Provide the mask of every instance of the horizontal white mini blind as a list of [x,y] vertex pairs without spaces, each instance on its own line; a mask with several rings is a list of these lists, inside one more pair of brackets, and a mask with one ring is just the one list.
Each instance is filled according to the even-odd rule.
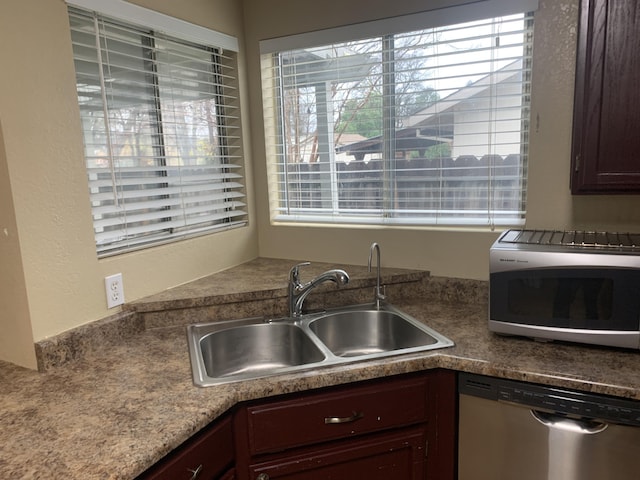
[[235,54],[206,46],[197,45],[85,11],[70,7],[69,11],[80,109],[96,244],[100,256],[246,224],[246,213],[235,73]]
[[533,38],[533,15],[515,14],[434,28],[263,54],[263,93],[268,155],[271,217],[276,221],[417,225],[516,225],[524,223],[531,67]]
[[67,4],[83,10],[96,12],[115,20],[137,25],[144,25],[146,29],[161,33],[200,45],[209,46],[239,52],[238,41],[235,37],[216,31],[152,10],[134,4],[126,0],[66,0]]

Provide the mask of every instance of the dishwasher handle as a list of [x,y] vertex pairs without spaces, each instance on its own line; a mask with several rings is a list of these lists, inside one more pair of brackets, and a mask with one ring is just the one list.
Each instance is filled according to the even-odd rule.
[[574,433],[591,435],[592,434],[597,434],[604,431],[608,426],[609,424],[589,419],[575,419],[560,415],[532,409],[530,410],[533,417],[541,423],[549,428],[553,428]]

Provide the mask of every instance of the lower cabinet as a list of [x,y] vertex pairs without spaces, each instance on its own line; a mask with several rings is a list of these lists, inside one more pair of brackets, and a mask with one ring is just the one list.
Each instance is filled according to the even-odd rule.
[[[236,454],[236,475],[238,480],[294,480],[350,479],[362,474],[368,479],[422,479],[455,480],[455,372],[436,370],[417,374],[406,375],[284,396],[279,398],[254,402],[241,406],[234,415]],[[439,428],[451,430],[439,433]]]
[[368,480],[454,480],[456,476],[455,460],[457,399],[455,373],[447,370],[432,370],[415,374],[410,374],[269,398],[240,405],[228,416],[215,422],[139,477],[139,480],[338,480],[362,477]]

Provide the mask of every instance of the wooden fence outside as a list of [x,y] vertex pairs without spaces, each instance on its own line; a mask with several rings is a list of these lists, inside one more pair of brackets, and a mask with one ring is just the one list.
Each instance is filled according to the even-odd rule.
[[[493,210],[515,211],[521,209],[523,181],[523,167],[518,154],[504,157],[495,155],[478,158],[472,156],[432,159],[420,158],[395,160],[395,172],[393,201],[394,209],[404,210],[443,211],[488,210],[490,198]],[[338,202],[340,210],[378,210],[383,208],[382,190],[385,186],[383,160],[355,161],[348,163],[339,162],[336,169]],[[288,164],[287,189],[289,209],[318,209],[326,206],[328,199],[328,165],[320,163]]]

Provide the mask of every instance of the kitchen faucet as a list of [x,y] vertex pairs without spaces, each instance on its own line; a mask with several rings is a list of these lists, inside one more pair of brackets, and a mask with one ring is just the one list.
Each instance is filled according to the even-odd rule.
[[374,297],[375,305],[376,309],[379,310],[381,301],[385,300],[385,295],[381,293],[381,280],[380,267],[381,269],[380,260],[380,249],[379,244],[375,242],[371,244],[368,261],[368,271],[371,272],[372,268],[372,258],[374,250],[376,251],[376,261],[377,265],[376,272],[376,285]]
[[290,317],[299,317],[302,313],[303,302],[312,290],[318,285],[326,281],[333,281],[339,287],[349,282],[349,276],[344,270],[338,269],[329,270],[319,275],[310,281],[304,284],[301,283],[299,277],[299,268],[310,264],[310,262],[303,262],[292,267],[289,273],[288,300]]

